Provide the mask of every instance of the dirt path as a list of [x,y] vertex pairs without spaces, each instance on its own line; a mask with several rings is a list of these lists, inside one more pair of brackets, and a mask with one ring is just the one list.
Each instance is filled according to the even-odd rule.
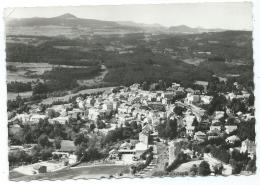
[[168,147],[164,144],[161,142],[157,142],[156,144],[157,150],[157,154],[154,162],[155,164],[154,168],[150,170],[147,174],[148,176],[152,176],[152,174],[156,171],[163,171],[164,169],[165,163],[169,161],[168,152]]

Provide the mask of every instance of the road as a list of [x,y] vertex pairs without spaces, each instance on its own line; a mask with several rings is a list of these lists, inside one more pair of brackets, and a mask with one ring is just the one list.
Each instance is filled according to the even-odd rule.
[[197,118],[200,118],[204,115],[205,111],[205,110],[192,104],[189,104],[178,101],[177,103],[176,101],[176,104],[180,104],[179,105],[184,107],[188,109],[191,109],[193,113],[194,113]]

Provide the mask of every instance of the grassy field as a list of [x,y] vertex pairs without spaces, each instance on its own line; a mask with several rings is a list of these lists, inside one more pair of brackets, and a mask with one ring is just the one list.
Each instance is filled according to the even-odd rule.
[[19,97],[20,96],[23,98],[28,98],[32,96],[32,91],[27,91],[29,92],[19,92],[21,93],[9,92],[7,94],[7,99],[10,100],[15,100],[19,93]]
[[189,172],[191,168],[195,163],[196,166],[200,166],[199,165],[202,161],[203,160],[199,160],[195,161],[191,161],[186,163],[181,164],[178,168],[173,171],[175,172],[179,172],[177,173],[185,172]]
[[116,165],[114,166],[101,166],[87,167],[68,169],[50,173],[34,175],[30,176],[24,176],[16,178],[18,176],[16,175],[10,176],[10,180],[17,181],[22,181],[41,180],[47,179],[50,180],[55,180],[74,179],[79,179],[86,178],[84,179],[95,178],[108,177],[111,175],[115,175],[119,173],[123,170],[129,167],[125,166]]

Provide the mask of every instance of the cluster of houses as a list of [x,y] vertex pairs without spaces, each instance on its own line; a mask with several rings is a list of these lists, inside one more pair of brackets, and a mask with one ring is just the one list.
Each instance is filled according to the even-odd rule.
[[[165,91],[146,91],[141,89],[139,84],[134,84],[129,87],[124,87],[118,88],[116,92],[112,91],[98,95],[90,95],[85,98],[79,97],[76,100],[76,107],[71,104],[54,105],[49,107],[44,114],[36,108],[30,111],[30,113],[17,114],[9,119],[9,128],[13,133],[18,132],[21,124],[29,124],[33,125],[38,123],[42,119],[48,119],[49,123],[53,124],[57,122],[61,124],[67,124],[70,118],[78,119],[78,118],[86,120],[86,125],[89,121],[96,122],[102,120],[106,123],[108,115],[114,119],[110,124],[110,129],[104,128],[104,132],[119,127],[124,127],[133,121],[142,126],[142,130],[139,135],[139,140],[134,142],[125,142],[120,147],[109,152],[109,159],[125,160],[131,153],[131,160],[138,159],[142,153],[150,147],[150,138],[154,139],[158,138],[158,133],[156,129],[157,125],[168,119],[176,119],[178,123],[178,128],[183,127],[185,131],[183,136],[192,138],[194,140],[202,141],[218,137],[224,132],[228,134],[232,133],[239,128],[236,124],[230,124],[225,120],[225,125],[221,124],[225,115],[230,112],[218,111],[214,112],[213,116],[205,118],[205,110],[200,107],[200,105],[207,105],[212,101],[213,97],[204,94],[199,91],[194,90],[190,88],[184,89],[180,84],[174,83]],[[250,140],[240,141],[239,137],[234,134],[226,138],[226,142],[231,144],[238,141],[242,142],[240,152],[247,152],[251,156],[255,156],[255,142]],[[237,99],[244,99],[249,98],[249,93],[243,92],[240,96],[233,93],[229,93],[225,95],[228,100]],[[234,117],[235,121],[249,120],[255,117],[249,113],[247,114],[238,113]],[[64,156],[70,160],[70,163],[76,161],[75,156],[68,157],[69,151],[62,147],[65,150],[59,150],[54,154]],[[182,116],[176,114],[174,110],[177,106],[185,109]],[[58,116],[52,116],[48,115],[48,110],[53,110]],[[171,99],[181,95],[185,97],[174,102]]]
[[[123,142],[118,148],[113,149],[109,152],[109,156],[108,159],[113,160],[117,160],[117,161],[121,160],[124,164],[129,164],[136,163],[134,162],[140,160],[141,155],[151,147],[154,149],[153,142],[154,141],[158,138],[158,134],[157,132],[153,132],[153,130],[151,126],[147,124],[147,125],[144,126],[142,130],[139,134],[139,139],[137,140],[131,140]],[[154,152],[155,154],[155,149]]]

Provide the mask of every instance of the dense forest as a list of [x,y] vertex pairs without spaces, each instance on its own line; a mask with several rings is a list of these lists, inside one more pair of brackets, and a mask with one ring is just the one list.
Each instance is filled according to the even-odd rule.
[[[90,39],[83,37],[72,39],[61,37],[38,37],[32,36],[31,39],[38,44],[29,44],[18,42],[7,42],[7,62],[18,62],[31,63],[46,62],[52,64],[82,66],[92,66],[91,68],[85,69],[53,69],[52,71],[44,73],[41,78],[51,80],[71,81],[73,79],[88,79],[100,73],[99,67],[101,63],[107,67],[108,73],[104,79],[105,82],[116,85],[129,85],[136,82],[140,83],[144,81],[151,82],[156,82],[159,80],[180,82],[185,86],[191,86],[197,80],[207,81],[211,76],[215,74],[222,77],[226,77],[233,74],[237,75],[236,80],[243,84],[253,82],[252,32],[240,31],[225,31],[225,32],[179,35],[168,34],[148,35],[144,33],[140,33],[120,35],[95,35]],[[182,61],[186,59],[195,60],[199,58],[204,61],[197,65],[189,64]],[[30,36],[13,36],[9,39],[17,40],[18,38],[30,40]],[[205,55],[197,54],[200,52],[209,52],[209,55]],[[145,40],[146,36],[149,39]]]

